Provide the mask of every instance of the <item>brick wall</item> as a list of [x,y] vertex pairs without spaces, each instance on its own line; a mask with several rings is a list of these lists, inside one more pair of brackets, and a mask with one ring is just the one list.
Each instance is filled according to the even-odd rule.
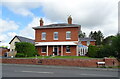
[[76,56],[76,51],[77,53],[76,49],[76,46],[70,46],[70,53],[66,53],[66,46],[63,46],[63,55],[66,56]]
[[53,46],[49,46],[48,48],[49,48],[48,53],[49,57],[51,55],[53,55]]
[[81,43],[86,46],[87,46],[87,41],[82,41]]
[[[35,42],[51,42],[64,41],[78,41],[78,35],[80,27],[71,27],[67,28],[51,28],[41,29],[35,30]],[[71,39],[70,40],[66,40],[66,31],[71,31]],[[41,40],[41,34],[42,32],[46,32],[46,40]],[[58,32],[58,40],[53,40],[53,34],[54,32]]]
[[55,65],[68,66],[72,66],[87,67],[97,67],[97,66],[96,62],[105,61],[106,62],[106,66],[113,66],[112,60],[113,61],[114,60],[115,62],[114,66],[118,66],[118,62],[119,64],[120,62],[119,62],[115,59],[6,59],[2,59],[2,63],[15,64],[27,64],[42,65]]
[[[77,51],[76,46],[70,46],[70,50],[71,52],[70,53],[66,53],[66,46],[63,46],[63,55],[66,56],[76,56],[76,49]],[[42,53],[41,50],[41,46],[40,46],[36,47],[36,48],[39,55],[43,55],[46,56],[48,54],[46,53]],[[48,50],[49,48],[48,53],[49,57],[51,55],[53,55],[53,46],[48,46]],[[61,51],[61,46],[59,46],[59,51]],[[60,52],[59,55],[61,55]]]
[[118,60],[114,58],[105,58],[104,61],[105,61],[107,66],[115,66],[120,64],[120,62],[118,62]]
[[95,45],[95,41],[90,41],[91,46],[92,45]]
[[[82,41],[81,43],[86,46],[87,46],[87,41]],[[90,41],[91,46],[92,45],[95,45],[95,41]]]

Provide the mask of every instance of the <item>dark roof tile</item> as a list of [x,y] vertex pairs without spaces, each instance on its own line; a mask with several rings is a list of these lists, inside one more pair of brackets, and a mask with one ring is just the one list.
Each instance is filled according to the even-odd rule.
[[20,36],[15,36],[10,42],[9,44],[13,41],[15,37],[16,37],[22,42],[28,42],[34,44],[36,42],[32,39],[31,39],[24,37]]
[[60,23],[62,24],[58,23],[60,24],[53,24],[41,26],[33,27],[33,29],[37,29],[48,28],[56,28],[69,27],[80,27],[81,25],[76,24],[72,24]]
[[79,38],[80,41],[96,41],[96,40],[89,38]]

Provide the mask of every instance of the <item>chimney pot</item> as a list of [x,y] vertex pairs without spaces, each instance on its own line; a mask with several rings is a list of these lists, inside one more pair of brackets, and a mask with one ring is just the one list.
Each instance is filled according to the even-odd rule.
[[72,24],[72,19],[71,14],[68,18],[68,24]]
[[43,20],[41,17],[40,22],[40,26],[43,26],[44,21]]

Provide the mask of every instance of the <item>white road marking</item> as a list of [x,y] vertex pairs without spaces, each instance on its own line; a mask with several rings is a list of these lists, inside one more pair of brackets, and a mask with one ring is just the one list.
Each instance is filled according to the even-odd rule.
[[53,72],[44,72],[32,71],[20,71],[23,72],[34,73],[38,73],[49,74],[53,74]]
[[79,74],[82,75],[93,76],[104,76],[109,77],[111,75],[107,75],[99,74]]

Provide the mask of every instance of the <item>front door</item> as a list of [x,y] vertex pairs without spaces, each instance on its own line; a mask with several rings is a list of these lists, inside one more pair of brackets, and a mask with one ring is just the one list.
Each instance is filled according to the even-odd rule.
[[56,46],[54,46],[54,55],[57,55],[58,51],[58,47]]

